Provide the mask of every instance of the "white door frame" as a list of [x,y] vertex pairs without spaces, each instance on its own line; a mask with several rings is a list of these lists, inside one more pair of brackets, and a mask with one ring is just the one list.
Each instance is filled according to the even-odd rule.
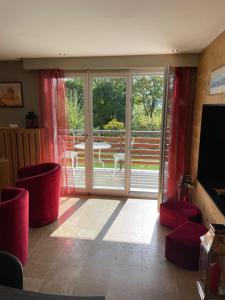
[[[142,69],[132,70],[118,71],[111,70],[106,72],[102,71],[98,71],[66,72],[66,77],[81,77],[84,81],[84,117],[85,121],[84,130],[88,136],[85,142],[85,156],[86,160],[85,165],[85,188],[76,188],[76,192],[83,194],[97,194],[101,195],[122,196],[126,197],[133,196],[149,198],[152,196],[145,192],[142,193],[138,192],[131,192],[130,189],[131,169],[130,166],[131,155],[130,150],[131,130],[132,112],[132,85],[133,75],[161,74],[165,74],[164,73],[165,68],[154,68],[150,69]],[[126,78],[126,98],[125,121],[125,161],[124,168],[125,172],[124,177],[124,190],[106,189],[99,189],[93,188],[93,147],[91,142],[93,139],[93,133],[92,129],[93,119],[93,110],[92,87],[92,80],[97,77],[111,77],[109,78],[117,77]]]
[[[129,123],[128,118],[129,111],[130,105],[130,97],[129,90],[130,92],[129,83],[129,72],[110,72],[102,72],[94,72],[90,73],[89,82],[89,109],[90,113],[89,118],[90,131],[89,136],[89,144],[88,148],[90,149],[89,158],[89,169],[86,170],[90,175],[90,181],[89,192],[92,194],[106,195],[119,196],[128,196],[130,177],[129,162],[130,156],[128,146],[130,133],[127,127]],[[93,130],[93,109],[92,80],[97,77],[120,78],[124,78],[126,81],[126,98],[125,121],[125,162],[124,167],[125,171],[124,178],[124,190],[119,190],[107,188],[108,189],[98,188],[93,188],[93,147],[92,148],[93,133],[92,128]]]
[[87,146],[88,138],[89,140],[88,131],[88,122],[86,116],[88,116],[89,111],[88,102],[88,79],[89,75],[88,72],[83,72],[85,71],[80,72],[76,71],[78,72],[65,72],[65,77],[68,78],[80,78],[83,80],[84,84],[84,133],[87,137],[85,141],[85,157],[84,155],[85,161],[85,187],[83,188],[75,186],[76,193],[83,194],[88,194],[88,190],[87,187],[88,187],[90,183],[90,179],[89,175],[86,170],[89,166],[88,167],[89,161],[90,160],[86,159],[89,155],[89,150]]
[[[166,74],[165,71],[166,68],[162,67],[158,68],[144,69],[131,70],[129,71],[130,79],[131,94],[130,95],[130,121],[130,135],[132,132],[131,128],[132,116],[132,90],[133,80],[133,76],[137,75],[140,76],[144,75],[143,76],[151,74],[152,75],[163,75],[164,77],[164,81],[166,81],[165,74]],[[150,192],[146,192],[132,191],[129,188],[129,196],[134,197],[141,197],[154,199],[158,199],[158,194],[155,198]],[[158,188],[158,192],[159,194],[160,187],[159,185]],[[161,153],[160,155],[160,164],[161,162]],[[131,167],[130,169],[130,177],[131,175]],[[163,97],[163,102],[164,100],[164,95]],[[163,124],[163,119],[162,121]],[[130,158],[131,160],[131,155]],[[162,117],[163,118],[163,114]]]

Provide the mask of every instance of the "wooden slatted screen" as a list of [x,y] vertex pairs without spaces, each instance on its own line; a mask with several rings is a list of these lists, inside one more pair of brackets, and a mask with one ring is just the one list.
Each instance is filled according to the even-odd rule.
[[11,182],[14,184],[17,178],[17,172],[19,168],[36,164],[41,162],[40,153],[41,155],[40,134],[40,129],[32,129],[14,128],[16,129],[8,128],[0,128],[0,156],[9,159]]

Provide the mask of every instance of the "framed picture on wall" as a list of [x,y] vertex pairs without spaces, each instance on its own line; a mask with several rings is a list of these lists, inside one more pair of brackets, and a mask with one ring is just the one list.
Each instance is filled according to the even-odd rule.
[[217,69],[212,72],[211,71],[210,86],[210,95],[220,94],[221,93],[225,93],[225,66],[223,66]]
[[23,107],[23,102],[22,87],[22,83],[20,82],[0,82],[0,107]]

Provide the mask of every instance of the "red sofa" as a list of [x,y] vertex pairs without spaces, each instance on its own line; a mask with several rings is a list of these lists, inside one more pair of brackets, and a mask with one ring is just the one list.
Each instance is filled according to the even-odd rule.
[[28,191],[24,189],[18,188],[13,188],[4,188],[1,193],[0,212],[0,250],[2,250],[10,253],[17,257],[23,265],[26,262],[28,254],[28,214],[29,198]]
[[29,226],[34,227],[42,226],[50,223],[54,221],[58,218],[58,214],[60,193],[60,187],[61,165],[54,163],[44,163],[36,165],[19,169],[18,172],[18,179],[15,186],[26,188],[29,192]]

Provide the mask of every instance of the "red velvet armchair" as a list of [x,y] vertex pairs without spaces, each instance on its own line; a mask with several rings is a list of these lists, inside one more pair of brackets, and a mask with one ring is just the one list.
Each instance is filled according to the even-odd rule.
[[1,193],[0,212],[0,250],[6,251],[12,254],[18,258],[23,265],[26,262],[28,253],[28,216],[29,196],[28,191],[24,189],[18,188],[13,188],[4,188]]
[[59,164],[51,163],[45,163],[23,168],[18,170],[18,179],[15,186],[26,188],[29,192],[29,226],[34,227],[42,226],[50,223],[54,221],[58,218],[58,214],[60,193],[60,185],[61,167]]

